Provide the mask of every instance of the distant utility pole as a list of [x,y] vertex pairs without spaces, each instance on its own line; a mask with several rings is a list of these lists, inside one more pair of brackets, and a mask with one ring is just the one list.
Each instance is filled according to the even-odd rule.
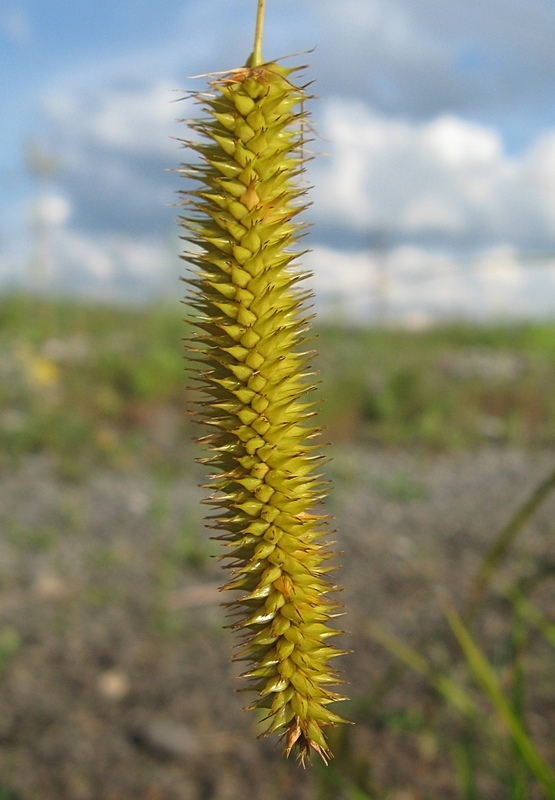
[[387,234],[385,228],[378,228],[370,235],[370,252],[373,257],[372,261],[375,268],[375,273],[372,281],[374,292],[376,299],[376,320],[378,325],[382,327],[387,325],[390,320],[390,283],[388,249]]
[[29,266],[29,281],[31,290],[44,288],[51,264],[52,257],[50,235],[50,220],[46,205],[49,184],[52,178],[60,172],[61,167],[58,159],[35,140],[27,144],[24,153],[24,159],[28,173],[35,179],[37,188],[31,210],[31,228],[32,232],[30,261]]

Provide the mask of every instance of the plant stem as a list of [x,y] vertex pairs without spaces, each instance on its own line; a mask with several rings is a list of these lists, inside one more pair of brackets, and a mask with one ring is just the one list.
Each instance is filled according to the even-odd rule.
[[507,554],[516,539],[532,516],[555,489],[555,470],[553,470],[544,481],[540,484],[517,510],[498,536],[486,554],[470,590],[470,602],[466,612],[466,618],[473,621],[484,595],[493,575]]
[[258,5],[253,53],[251,59],[251,66],[254,67],[261,65],[263,63],[262,52],[262,41],[265,6],[266,0],[258,0]]

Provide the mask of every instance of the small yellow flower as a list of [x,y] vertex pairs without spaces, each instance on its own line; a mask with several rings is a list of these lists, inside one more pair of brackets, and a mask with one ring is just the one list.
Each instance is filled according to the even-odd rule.
[[40,355],[34,351],[27,345],[21,344],[17,349],[16,354],[25,375],[29,383],[36,388],[55,386],[59,380],[59,368],[54,362]]

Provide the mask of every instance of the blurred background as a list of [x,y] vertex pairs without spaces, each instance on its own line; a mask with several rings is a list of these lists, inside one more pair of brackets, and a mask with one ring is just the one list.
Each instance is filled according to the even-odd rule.
[[[205,474],[190,417],[185,354],[177,193],[185,182],[171,170],[188,157],[175,139],[189,135],[181,119],[196,112],[186,93],[206,85],[201,75],[243,65],[252,47],[256,0],[0,0],[0,80],[3,114],[0,129],[0,800],[534,800],[554,797],[555,697],[552,689],[555,593],[553,556],[555,403],[555,8],[552,0],[267,0],[264,53],[268,60],[293,53],[314,83],[312,160],[309,253],[303,259],[315,297],[320,413],[332,461],[324,468],[334,487],[325,505],[338,527],[348,634],[342,640],[351,700],[341,712],[358,724],[332,733],[333,765],[302,771],[280,759],[234,691],[240,666],[228,664],[233,641],[221,606],[219,550],[204,525]],[[447,595],[465,619],[536,759],[493,710],[491,699],[441,609]]]
[[[318,135],[312,147],[323,155],[308,166],[313,199],[310,267],[322,311],[365,321],[406,320],[419,324],[445,317],[493,318],[549,315],[553,308],[555,229],[555,62],[551,45],[555,28],[555,10],[549,1],[377,0],[274,0],[268,4],[264,51],[268,59],[317,49],[295,60],[310,63],[309,78],[316,80],[311,111]],[[44,0],[3,0],[0,12],[1,70],[4,116],[0,138],[0,285],[107,299],[149,300],[179,294],[175,200],[180,178],[164,171],[177,165],[183,155],[173,137],[186,136],[185,126],[175,120],[192,112],[177,90],[203,87],[203,80],[189,81],[188,76],[241,66],[251,49],[254,0],[161,0],[157,3],[103,0],[74,4]]]

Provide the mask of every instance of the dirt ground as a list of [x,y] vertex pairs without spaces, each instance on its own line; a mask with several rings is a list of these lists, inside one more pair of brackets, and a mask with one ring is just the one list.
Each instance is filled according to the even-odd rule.
[[[31,455],[0,475],[0,799],[14,800],[296,800],[369,797],[358,786],[372,787],[372,800],[446,800],[457,797],[447,756],[429,734],[412,735],[385,722],[408,708],[424,713],[433,696],[420,679],[405,673],[383,698],[375,696],[394,660],[367,634],[370,619],[413,644],[443,625],[439,599],[442,589],[459,606],[488,544],[532,490],[554,467],[553,455],[491,447],[459,455],[417,454],[346,447],[338,448],[329,469],[334,485],[327,507],[334,516],[341,557],[340,581],[347,613],[341,624],[349,630],[341,644],[354,652],[342,660],[352,702],[342,710],[358,722],[333,740],[346,765],[344,773],[282,761],[273,740],[256,741],[256,719],[241,710],[247,696],[235,693],[239,668],[228,661],[234,641],[219,603],[220,565],[210,555],[218,551],[202,524],[200,473],[188,463],[180,475],[148,471],[94,471],[77,481],[62,477],[48,455]],[[507,570],[517,574],[552,551],[555,497],[551,497],[525,528]],[[553,742],[553,707],[537,717],[538,728]],[[492,791],[487,800],[504,797]]]

